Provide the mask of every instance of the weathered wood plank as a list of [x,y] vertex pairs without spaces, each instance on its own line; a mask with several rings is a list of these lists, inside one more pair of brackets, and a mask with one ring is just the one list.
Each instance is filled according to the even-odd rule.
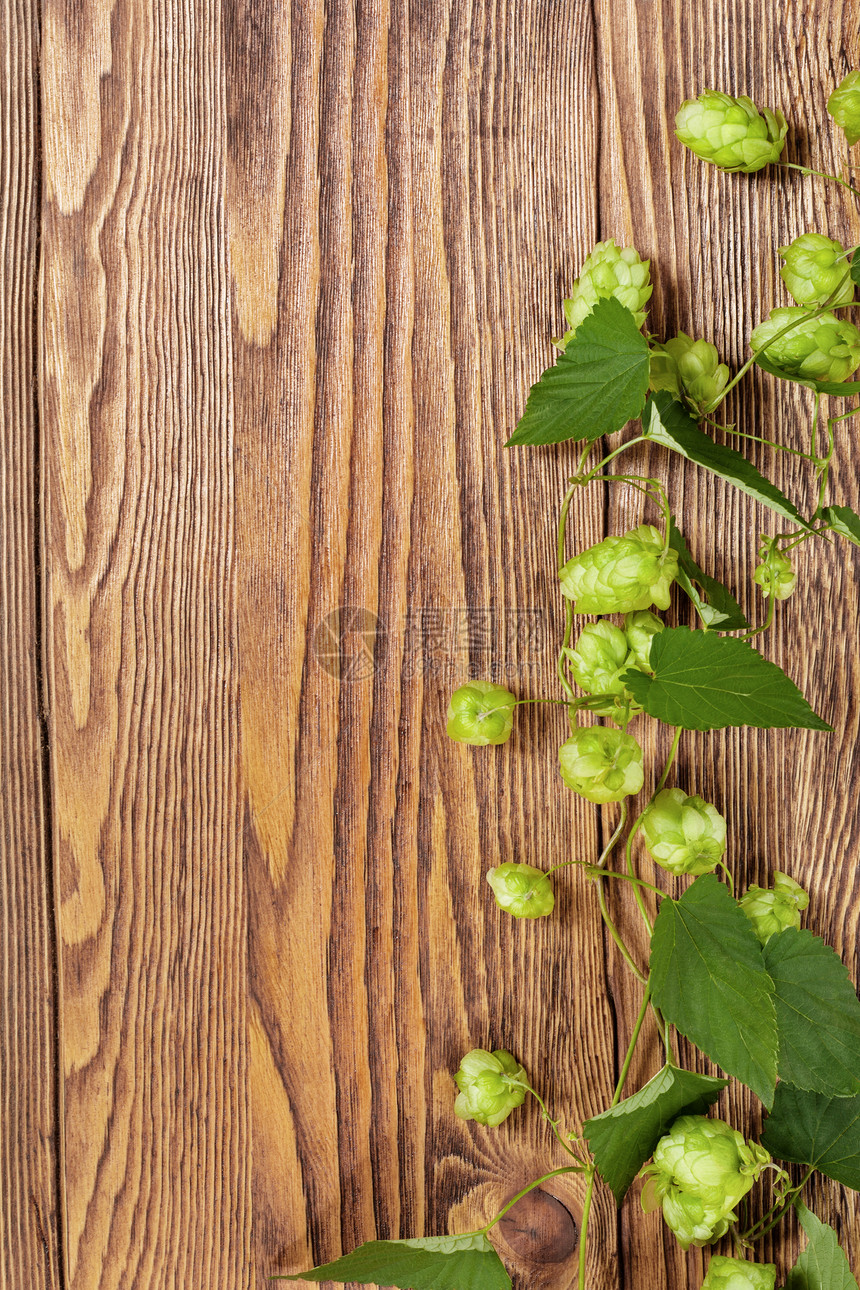
[[[682,330],[711,340],[735,369],[744,360],[746,336],[774,304],[790,303],[777,272],[776,248],[801,232],[816,228],[851,244],[860,240],[858,213],[831,185],[769,170],[753,177],[724,175],[696,161],[672,138],[673,116],[681,101],[708,86],[748,94],[760,103],[782,107],[792,126],[785,157],[833,172],[845,164],[845,146],[823,109],[830,87],[858,62],[857,26],[846,6],[792,4],[777,10],[759,3],[684,5],[665,0],[647,6],[631,0],[620,5],[598,5],[597,20],[602,117],[601,236],[634,243],[643,256],[651,256],[655,288],[649,326],[662,337]],[[857,980],[857,888],[853,861],[860,825],[856,796],[847,791],[856,773],[858,671],[850,643],[858,609],[856,559],[849,548],[819,544],[798,556],[799,588],[762,641],[763,653],[787,669],[820,712],[835,723],[836,733],[739,731],[684,738],[674,782],[711,800],[728,816],[731,842],[728,859],[742,890],[750,882],[769,882],[775,868],[786,870],[814,892],[808,924],[839,948]],[[765,611],[751,584],[759,533],[775,533],[775,517],[735,490],[654,450],[626,457],[627,469],[667,477],[693,551],[701,563],[736,588],[749,613],[760,621]],[[685,1259],[670,1236],[661,1236],[659,1215],[643,1216],[634,1197],[621,1210],[622,1285],[698,1286],[704,1257],[693,1250]],[[811,401],[778,382],[753,377],[726,406],[726,420],[802,449],[808,441]],[[805,508],[814,505],[810,471],[783,456],[747,443],[744,452]],[[823,1217],[836,1217],[856,1266],[857,1201],[827,1183],[812,1193]],[[857,507],[860,498],[850,430],[842,428],[831,497]],[[726,1117],[755,1133],[760,1123],[759,1105],[733,1088],[720,1104]],[[638,522],[641,509],[633,494],[612,494],[608,530],[616,533]],[[762,1253],[777,1259],[779,1285],[797,1245],[785,1223]],[[616,1002],[625,1031],[631,1026],[639,1000],[621,982]],[[656,1052],[634,1067],[633,1079],[640,1081],[656,1069]],[[645,732],[646,750],[658,766],[667,749]]]
[[249,1284],[249,1161],[246,1011],[246,931],[238,807],[238,745],[233,562],[235,521],[226,248],[223,214],[225,106],[219,7],[208,3],[69,7],[49,1],[45,6],[42,93],[44,156],[41,310],[46,605],[54,848],[58,863],[68,1285],[78,1290],[194,1284],[241,1288]]
[[39,169],[37,142],[39,19],[35,5],[9,2],[0,7],[0,107],[3,135],[0,147],[0,404],[3,428],[0,475],[0,801],[0,1037],[0,1284],[46,1290],[60,1286],[61,1241],[59,1224],[55,1002],[50,854],[47,845],[40,712],[40,631],[38,593],[38,456],[34,314],[37,265]]

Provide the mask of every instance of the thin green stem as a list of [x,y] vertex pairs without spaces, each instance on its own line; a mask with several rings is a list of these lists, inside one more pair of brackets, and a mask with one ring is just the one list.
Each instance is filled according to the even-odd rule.
[[586,1290],[586,1266],[587,1232],[593,1194],[595,1173],[595,1167],[592,1163],[588,1172],[588,1180],[583,1207],[579,1241],[578,1280],[578,1290]]
[[599,871],[593,866],[581,861],[564,862],[570,864],[584,864],[589,877],[604,877],[608,879],[617,879],[643,887],[647,888],[659,896],[666,895],[661,889],[641,878],[617,871],[604,869]]
[[565,563],[565,542],[567,518],[574,493],[579,485],[575,483],[570,485],[563,499],[559,519],[557,538],[557,561],[559,573]]
[[533,698],[531,699],[525,699],[517,700],[512,706],[522,706],[530,704],[546,704],[562,706],[569,708],[571,705],[568,700],[562,700],[543,698]]
[[783,1217],[787,1210],[806,1185],[815,1170],[814,1166],[811,1166],[798,1184],[787,1192],[771,1206],[769,1210],[754,1224],[741,1235],[741,1239],[746,1242],[758,1240],[772,1230]]
[[781,160],[776,163],[784,168],[793,169],[806,176],[815,176],[824,178],[833,181],[849,190],[855,196],[860,197],[860,191],[846,180],[838,176],[832,174],[791,162]]
[[558,1128],[559,1120],[552,1117],[544,1100],[528,1082],[523,1080],[510,1079],[510,1083],[524,1089],[532,1095],[538,1103],[541,1109],[543,1117],[549,1124],[554,1134],[565,1151],[586,1168],[585,1163],[572,1148],[567,1140],[563,1138]]
[[489,1223],[475,1232],[464,1234],[469,1235],[487,1234],[515,1204],[530,1192],[543,1183],[554,1177],[571,1173],[583,1173],[588,1171],[588,1166],[564,1166],[547,1173],[532,1182],[515,1195]]
[[610,1107],[610,1109],[618,1105],[625,1085],[634,1052],[649,1005],[651,996],[651,983],[647,980],[639,1013],[631,1036]]
[[716,426],[727,434],[739,437],[768,446],[774,449],[811,461],[819,461],[812,453],[805,453],[761,436],[752,435],[736,429]]
[[605,875],[594,878],[598,894],[598,898],[601,915],[606,926],[621,955],[631,972],[640,983],[645,984],[648,979],[637,966],[610,915],[606,904],[605,893],[603,887],[602,879]]
[[768,609],[765,622],[758,627],[738,638],[743,641],[747,641],[761,633],[767,631],[772,626],[775,610],[776,598],[771,595],[768,600]]
[[597,477],[599,472],[614,459],[631,448],[646,440],[646,436],[643,434],[632,439],[621,445],[589,470],[587,479],[582,482],[589,482]]

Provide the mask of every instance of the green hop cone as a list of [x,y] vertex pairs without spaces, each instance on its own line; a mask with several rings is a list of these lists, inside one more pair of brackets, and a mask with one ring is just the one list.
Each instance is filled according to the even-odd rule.
[[[827,311],[814,318],[806,316],[807,311],[798,306],[775,309],[751,334],[750,347],[756,354],[766,346],[766,358],[788,375],[802,379],[841,382],[847,380],[860,364],[860,331],[852,324]],[[788,324],[797,321],[796,325],[784,335],[774,339]]]
[[822,305],[826,302],[835,307],[850,304],[854,298],[854,285],[850,278],[843,248],[840,243],[821,234],[812,232],[798,236],[789,244],[777,250],[783,262],[780,274],[792,298],[800,305],[809,307]]
[[454,1108],[456,1115],[465,1120],[473,1119],[482,1125],[497,1126],[517,1107],[525,1101],[526,1089],[520,1084],[528,1081],[524,1069],[509,1052],[502,1050],[491,1052],[477,1048],[465,1055],[454,1078],[459,1091]]
[[771,890],[754,885],[750,887],[739,901],[739,906],[750,920],[757,936],[762,945],[766,944],[770,937],[790,927],[800,929],[800,912],[806,909],[809,903],[808,893],[786,874],[776,870],[774,877],[774,884]]
[[707,408],[719,399],[729,379],[729,367],[721,361],[716,347],[704,340],[695,340],[681,331],[677,337],[652,348],[650,371],[650,383],[653,391],[666,390],[682,401],[698,416],[702,416]]
[[534,919],[550,914],[554,908],[555,896],[549,879],[543,871],[529,864],[508,862],[489,870],[486,877],[499,906],[514,917]]
[[650,655],[651,644],[655,635],[664,630],[664,622],[647,609],[625,614],[624,630],[631,650],[629,665],[645,672],[651,672]]
[[754,573],[754,581],[760,588],[765,599],[773,595],[774,599],[780,601],[788,599],[795,589],[797,576],[789,556],[774,545],[770,539],[763,539],[759,553],[760,562]]
[[679,787],[661,790],[646,811],[641,826],[646,847],[657,864],[675,875],[689,874],[698,875],[712,871],[720,861],[726,849],[726,821],[715,808],[697,795],[687,796]]
[[833,91],[827,101],[827,111],[845,134],[848,145],[852,146],[860,140],[860,71],[851,71]]
[[569,560],[560,571],[561,590],[565,596],[575,601],[575,612],[599,615],[630,612],[647,609],[652,603],[665,610],[670,605],[670,589],[678,570],[678,554],[666,544],[658,529],[651,525],[643,525],[621,536],[611,536]]
[[559,750],[560,771],[564,784],[588,800],[600,804],[619,801],[640,791],[644,782],[643,751],[635,740],[623,731],[607,727],[579,727]]
[[569,329],[558,344],[563,349],[575,333],[580,323],[591,311],[599,299],[614,297],[634,315],[637,326],[641,328],[646,318],[645,307],[652,293],[649,272],[649,261],[642,261],[633,247],[619,248],[612,238],[597,244],[584,263],[579,277],[572,288],[571,296],[563,302]]
[[735,1209],[770,1162],[770,1155],[758,1144],[746,1142],[742,1135],[722,1120],[700,1116],[680,1116],[656,1146],[652,1164],[642,1171],[646,1181],[642,1201],[644,1209],[662,1204],[664,1218],[684,1248],[709,1244],[724,1234],[736,1219]]
[[788,127],[782,113],[764,108],[760,110],[747,96],[733,97],[718,91],[706,90],[695,99],[684,101],[675,118],[675,132],[680,141],[701,159],[710,162],[727,171],[752,173],[777,160],[783,148]]
[[498,745],[507,741],[511,734],[513,723],[513,710],[517,700],[507,689],[495,683],[484,681],[472,681],[458,688],[451,697],[448,710],[447,733],[452,740],[477,746]]
[[619,675],[626,668],[630,651],[627,637],[621,629],[606,621],[586,625],[573,648],[567,652],[576,683],[589,695],[613,694],[620,695],[624,693],[624,687]]
[[700,1290],[774,1290],[776,1275],[775,1264],[760,1264],[725,1256],[713,1256],[710,1261],[707,1275]]

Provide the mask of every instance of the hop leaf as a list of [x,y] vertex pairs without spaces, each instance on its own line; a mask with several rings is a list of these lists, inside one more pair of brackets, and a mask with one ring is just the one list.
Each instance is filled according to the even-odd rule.
[[696,99],[684,101],[676,116],[676,134],[680,141],[700,158],[728,171],[754,172],[777,160],[783,148],[787,125],[781,112],[764,108],[760,110],[746,95],[735,98],[718,91],[706,90]]
[[622,536],[611,536],[569,560],[560,571],[561,588],[564,595],[575,601],[575,612],[586,614],[624,613],[646,609],[654,603],[661,609],[669,608],[670,588],[677,574],[678,556],[672,547],[667,545],[659,531],[653,525],[642,525]]
[[486,877],[499,906],[516,918],[537,918],[550,914],[554,907],[555,899],[550,880],[544,872],[533,866],[523,863],[512,863],[508,862],[489,870]]
[[775,1264],[760,1264],[725,1256],[713,1256],[710,1262],[707,1275],[700,1290],[774,1290],[776,1274]]
[[837,124],[845,134],[848,145],[852,146],[860,140],[860,71],[851,71],[833,91],[827,101],[827,110]]
[[513,720],[513,710],[517,701],[514,695],[500,685],[485,681],[473,681],[456,689],[451,698],[448,710],[447,733],[452,740],[477,746],[498,745],[506,742],[512,732]]
[[457,1116],[465,1120],[473,1119],[482,1125],[497,1126],[517,1107],[525,1101],[526,1089],[521,1085],[527,1082],[526,1071],[507,1050],[488,1051],[477,1049],[466,1053],[454,1078],[460,1092],[455,1101],[454,1109]]
[[579,277],[573,287],[570,297],[563,302],[569,329],[557,344],[563,350],[575,333],[582,320],[591,312],[598,300],[613,296],[633,314],[637,327],[641,329],[646,317],[645,307],[652,293],[649,274],[649,261],[642,261],[633,247],[619,248],[612,238],[597,244],[584,263]]
[[810,232],[797,237],[789,244],[778,249],[778,253],[783,261],[780,274],[789,292],[798,305],[810,307],[822,305],[827,301],[835,307],[850,304],[854,298],[854,285],[850,278],[843,248],[840,243],[821,234]]
[[708,873],[714,869],[726,851],[726,822],[716,809],[697,795],[687,796],[680,788],[669,788],[660,792],[645,813],[641,826],[646,847],[657,864],[676,875]]
[[[827,311],[811,318],[802,307],[776,308],[750,335],[750,347],[756,354],[767,346],[766,359],[788,375],[804,379],[842,383],[860,366],[860,331],[852,324]],[[795,324],[785,335],[778,335],[791,323]]]
[[790,927],[800,929],[800,913],[809,905],[809,896],[801,886],[784,873],[776,871],[774,875],[774,886],[770,890],[753,884],[738,902],[741,909],[750,921],[760,942],[764,945],[774,935]]
[[587,728],[578,728],[559,750],[560,769],[563,781],[570,788],[588,800],[597,803],[617,802],[628,796],[639,792],[644,782],[643,751],[632,737],[618,729],[596,726]]
[[698,416],[702,416],[707,408],[718,400],[729,378],[729,367],[721,362],[716,347],[704,340],[694,340],[682,331],[677,337],[652,348],[650,383],[653,391],[665,390],[684,403]]

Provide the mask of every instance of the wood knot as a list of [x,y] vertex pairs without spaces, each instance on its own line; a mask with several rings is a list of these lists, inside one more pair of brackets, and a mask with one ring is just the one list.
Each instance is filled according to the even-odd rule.
[[570,1257],[577,1247],[579,1236],[578,1224],[568,1209],[556,1198],[542,1189],[536,1189],[525,1196],[500,1220],[499,1228],[507,1244],[519,1258],[533,1263],[546,1264],[562,1263]]

